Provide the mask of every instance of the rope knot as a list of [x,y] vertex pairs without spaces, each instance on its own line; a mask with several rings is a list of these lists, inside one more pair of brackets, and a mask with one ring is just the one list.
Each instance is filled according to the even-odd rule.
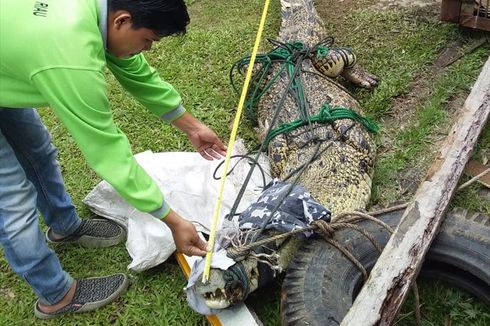
[[329,223],[323,220],[316,220],[311,223],[311,224],[316,227],[317,231],[325,237],[328,238],[333,238],[335,232],[335,228]]
[[318,114],[319,122],[324,123],[325,123],[329,122],[333,120],[333,117],[331,111],[331,106],[327,103],[325,103],[320,109],[319,113]]
[[308,46],[302,42],[300,41],[293,41],[295,42],[286,43],[290,45],[294,50],[302,52],[302,51],[306,51],[308,50]]
[[239,261],[243,260],[248,252],[248,250],[244,250],[240,248],[235,247],[231,247],[226,249],[227,256],[232,259],[238,262]]

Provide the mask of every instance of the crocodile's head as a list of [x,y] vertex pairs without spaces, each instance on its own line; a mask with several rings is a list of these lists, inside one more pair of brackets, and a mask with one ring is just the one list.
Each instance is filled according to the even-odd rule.
[[[224,309],[242,302],[247,298],[250,293],[269,283],[276,277],[277,273],[281,273],[288,265],[297,249],[303,242],[301,238],[297,237],[290,237],[292,238],[278,240],[272,243],[268,243],[267,247],[263,246],[254,247],[232,266],[225,270],[215,268],[211,268],[209,280],[206,284],[201,282],[201,276],[194,285],[194,291],[204,302],[210,309]],[[277,233],[267,233],[267,236],[271,236]]]
[[233,265],[226,270],[217,269],[211,268],[209,279],[207,283],[198,282],[195,289],[196,293],[204,299],[206,305],[212,309],[223,309],[244,301],[249,293],[257,289],[259,284],[259,273],[257,260],[249,257]]

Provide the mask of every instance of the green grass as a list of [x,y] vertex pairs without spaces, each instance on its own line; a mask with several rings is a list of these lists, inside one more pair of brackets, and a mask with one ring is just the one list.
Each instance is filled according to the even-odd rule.
[[[490,320],[490,312],[488,307],[479,304],[475,304],[475,301],[466,294],[453,288],[449,287],[438,281],[434,282],[423,282],[419,283],[419,289],[421,298],[422,298],[420,311],[422,316],[422,326],[436,326],[443,325],[450,320],[452,325],[465,326],[486,326]],[[410,294],[401,312],[397,318],[397,325],[411,326],[415,326],[414,311],[414,302],[413,295]],[[430,297],[431,301],[427,300]]]
[[[340,17],[326,20],[327,30],[336,37],[339,44],[352,46],[358,54],[360,63],[382,78],[382,83],[373,92],[350,88],[360,100],[368,115],[378,120],[384,130],[377,142],[383,145],[377,158],[372,204],[385,204],[410,197],[398,180],[415,164],[420,174],[414,180],[419,180],[432,159],[432,146],[446,134],[452,124],[454,114],[447,111],[447,104],[458,96],[466,96],[489,52],[486,46],[464,57],[442,75],[432,77],[427,95],[413,111],[402,132],[395,126],[385,125],[392,113],[395,98],[405,96],[410,90],[409,84],[416,76],[423,75],[427,65],[434,61],[439,50],[450,41],[458,39],[469,41],[474,33],[461,33],[455,26],[438,22],[436,18],[406,14],[400,11],[375,12],[367,9],[359,9]],[[192,23],[186,36],[166,39],[154,47],[147,57],[165,79],[172,83],[182,94],[186,108],[218,132],[225,141],[229,138],[230,126],[238,101],[229,84],[228,70],[235,61],[248,54],[252,47],[263,3],[257,0],[241,1],[227,1],[189,0]],[[28,285],[10,270],[4,258],[0,254],[0,325],[62,325],[199,325],[207,323],[205,319],[192,311],[186,304],[183,289],[186,282],[178,266],[170,261],[142,274],[131,274],[131,287],[124,297],[108,307],[91,314],[67,316],[53,321],[38,322],[33,318],[32,308],[35,298]],[[163,123],[144,109],[119,87],[113,77],[108,74],[109,96],[116,123],[129,137],[135,153],[146,150],[161,151],[193,150],[186,138],[172,127]],[[439,285],[421,285],[424,325],[443,325],[448,315],[455,325],[482,325],[490,323],[489,310],[462,292]],[[42,116],[52,133],[54,142],[59,148],[59,157],[67,187],[82,216],[87,216],[91,213],[82,205],[82,199],[100,180],[87,166],[73,141],[48,108],[42,109]],[[56,249],[65,269],[75,277],[86,277],[124,271],[131,260],[122,244],[114,248],[97,250],[76,247]],[[249,301],[265,325],[279,325],[280,280],[267,288],[252,294]],[[490,203],[482,201],[477,194],[481,186],[476,184],[455,196],[452,205],[461,205],[482,212],[490,213]],[[276,36],[279,24],[278,2],[273,0],[264,38]],[[487,127],[476,148],[474,157],[483,161],[489,157],[490,132]],[[413,325],[412,305],[409,301],[403,308],[399,325]],[[252,140],[254,134],[247,122],[242,121],[239,132],[243,138]],[[392,140],[387,144],[383,137]]]

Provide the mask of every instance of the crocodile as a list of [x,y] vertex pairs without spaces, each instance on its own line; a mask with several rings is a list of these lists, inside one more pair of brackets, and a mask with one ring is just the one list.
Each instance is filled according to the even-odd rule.
[[[329,209],[333,220],[340,214],[365,209],[371,194],[371,180],[376,149],[372,135],[361,122],[348,118],[339,118],[327,123],[313,122],[308,118],[336,108],[344,108],[360,116],[364,114],[358,101],[341,85],[333,79],[340,76],[358,86],[369,88],[376,86],[379,78],[367,72],[357,64],[356,57],[351,49],[333,46],[333,38],[326,36],[326,31],[316,11],[312,0],[281,1],[282,22],[277,45],[291,55],[295,69],[283,69],[283,61],[272,62],[265,75],[265,79],[256,85],[263,94],[256,102],[256,112],[259,140],[268,144],[268,155],[273,176],[279,180],[286,180],[297,174],[297,183],[307,189],[316,200]],[[209,282],[196,284],[196,292],[203,297],[207,306],[216,309],[222,309],[243,301],[247,295],[272,279],[286,268],[303,239],[292,237],[286,240],[279,240],[266,248],[257,248],[237,261],[235,265],[227,270],[211,269]],[[307,121],[295,129],[270,138],[271,130],[294,121]],[[299,103],[297,95],[287,89],[295,73],[302,86],[303,103]],[[256,258],[266,253],[277,252],[273,268]],[[262,64],[257,64],[255,71],[260,70]],[[242,236],[248,232],[242,229]],[[275,82],[269,83],[272,78]]]

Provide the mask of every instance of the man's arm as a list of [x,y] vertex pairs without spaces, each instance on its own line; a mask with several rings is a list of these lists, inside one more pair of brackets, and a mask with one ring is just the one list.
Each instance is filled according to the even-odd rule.
[[219,158],[226,153],[226,147],[212,130],[190,114],[186,112],[181,103],[181,98],[177,91],[168,83],[162,80],[154,68],[149,66],[142,53],[129,58],[117,58],[109,54],[106,54],[107,63],[109,68],[124,88],[127,90],[145,106],[154,113],[186,133],[195,149],[206,159],[210,160]]
[[103,179],[109,182],[123,198],[139,210],[148,213],[163,220],[171,229],[178,251],[188,255],[205,255],[206,243],[199,238],[194,225],[177,214],[165,203],[161,191],[152,179],[134,159],[127,137],[115,126],[107,103],[105,81],[102,73],[95,71],[57,68],[44,71],[37,74],[32,78],[33,82],[46,99],[56,114],[74,138],[91,168]]
[[43,95],[55,113],[75,140],[90,167],[103,179],[110,183],[125,200],[142,212],[147,212],[158,218],[167,215],[171,208],[164,202],[162,193],[153,180],[134,159],[129,142],[125,134],[114,124],[106,94],[106,84],[102,72],[83,69],[74,69],[54,68],[39,72],[33,76],[32,80],[36,87]]
[[143,105],[150,111],[164,120],[170,122],[181,116],[185,111],[181,103],[181,98],[179,94],[172,85],[161,79],[157,71],[148,64],[142,53],[128,58],[118,58],[106,53],[106,58],[107,66],[122,86]]
[[[146,107],[164,120],[171,123],[186,134],[194,147],[204,158],[209,160],[218,159],[226,153],[226,147],[213,131],[194,117],[183,108],[180,95],[170,84],[162,80],[156,71],[149,66],[142,54],[127,58],[118,58],[106,53],[107,65],[121,85]],[[167,217],[163,219],[171,229],[178,250],[184,253],[192,255],[205,255],[206,243],[199,238],[193,225],[171,210]]]

